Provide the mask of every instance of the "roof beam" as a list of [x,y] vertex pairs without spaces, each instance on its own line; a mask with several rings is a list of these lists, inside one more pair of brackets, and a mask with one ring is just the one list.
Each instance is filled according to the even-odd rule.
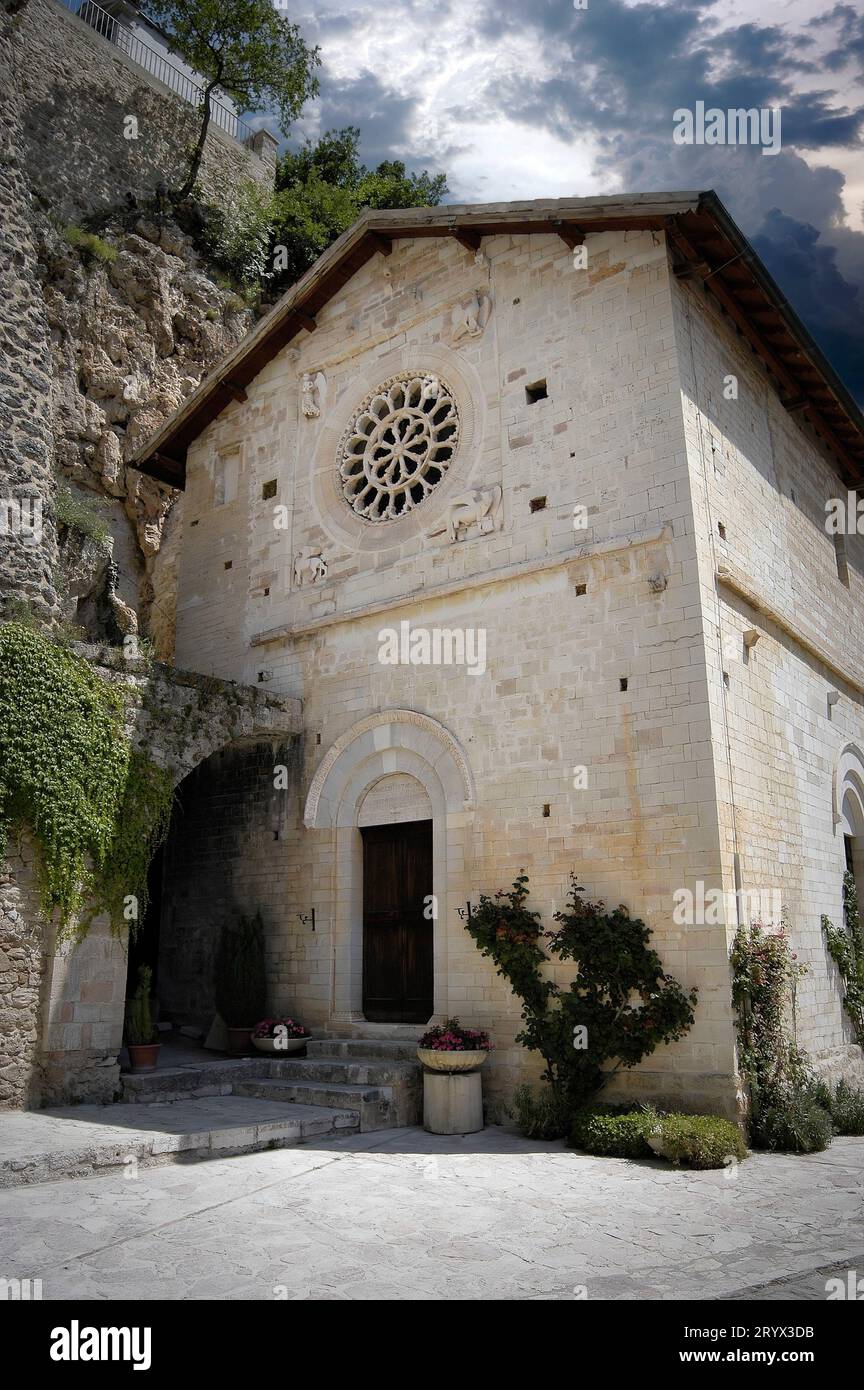
[[460,228],[450,228],[450,236],[471,253],[475,254],[481,249],[482,237],[480,234]]
[[576,224],[563,221],[556,221],[553,225],[554,231],[571,251],[585,242],[585,232]]
[[139,467],[144,471],[145,464],[147,474],[160,482],[172,487],[183,488],[185,481],[185,464],[180,460],[156,450],[138,465],[131,463],[132,467]]
[[237,383],[227,378],[223,378],[220,383],[229,393],[235,400],[241,403],[247,401],[247,394],[244,388]]
[[378,252],[385,256],[389,256],[392,252],[393,247],[391,238],[373,230],[368,230],[366,234]]
[[[703,282],[725,310],[755,352],[759,355],[785,391],[788,399],[794,403],[797,410],[801,391],[800,386],[767,345],[763,336],[751,323],[747,314],[742,310],[715,273]],[[800,406],[807,414],[813,426],[846,469],[853,475],[861,468],[849,455],[820,412],[809,398],[805,398]],[[670,218],[667,227],[670,239],[689,264],[696,266],[700,258],[684,233],[680,231],[674,219]]]

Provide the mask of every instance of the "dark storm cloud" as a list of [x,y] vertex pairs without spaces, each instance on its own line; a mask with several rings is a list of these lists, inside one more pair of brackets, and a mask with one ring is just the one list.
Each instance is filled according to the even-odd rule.
[[752,239],[755,249],[852,394],[864,403],[864,355],[862,351],[862,332],[864,328],[864,286],[850,283],[837,268],[837,249],[822,240],[820,232],[810,224],[796,220],[774,208],[766,218],[762,228]]
[[[864,63],[864,14],[843,2],[794,30],[777,23],[746,22],[719,30],[714,0],[624,5],[621,0],[589,0],[588,10],[575,11],[571,0],[484,0],[470,7],[471,26],[463,24],[470,0],[440,5],[421,0],[396,2],[386,23],[404,26],[407,42],[422,45],[426,25],[434,23],[439,34],[448,11],[461,18],[460,49],[483,54],[485,77],[449,105],[445,89],[437,96],[446,129],[436,150],[418,147],[412,127],[420,100],[400,86],[398,74],[362,71],[349,80],[335,79],[327,69],[327,36],[344,47],[353,32],[367,40],[381,13],[364,4],[351,8],[346,0],[337,11],[318,10],[302,23],[308,41],[322,44],[321,93],[300,133],[350,124],[360,126],[364,161],[403,156],[411,168],[442,167],[464,147],[461,128],[517,121],[537,136],[590,145],[602,184],[630,191],[715,187],[841,376],[862,395],[862,310],[864,302],[864,235],[843,226],[843,175],[830,165],[830,149],[863,148],[864,111],[848,102],[848,67]],[[676,146],[672,139],[673,113],[698,101],[723,110],[781,106],[783,153],[768,157],[759,148]],[[500,196],[476,173],[473,197]],[[513,72],[512,55],[522,40],[526,59],[520,71]],[[800,91],[802,80],[821,74],[818,90]],[[797,152],[819,152],[819,164],[809,164]],[[831,91],[832,74],[842,72],[837,91]],[[506,50],[508,62],[495,61]]]

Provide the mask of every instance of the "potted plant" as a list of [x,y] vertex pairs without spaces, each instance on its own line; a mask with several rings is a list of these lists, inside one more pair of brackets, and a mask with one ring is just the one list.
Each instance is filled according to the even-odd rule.
[[268,1018],[258,1023],[252,1033],[252,1043],[258,1051],[280,1055],[286,1055],[298,1052],[305,1048],[306,1043],[312,1033],[302,1024],[288,1017]]
[[155,1040],[158,1036],[153,1017],[150,998],[152,982],[152,970],[146,966],[140,966],[137,985],[131,998],[127,1001],[126,1018],[127,1045],[133,1073],[155,1071],[161,1044]]
[[492,1046],[487,1032],[460,1027],[459,1018],[451,1018],[443,1024],[429,1029],[418,1042],[417,1057],[429,1071],[450,1073],[469,1072],[478,1069],[485,1061]]
[[241,916],[238,922],[225,922],[221,932],[215,970],[215,996],[216,1006],[227,1027],[230,1053],[235,1056],[249,1052],[252,1031],[264,1010],[266,990],[263,925],[259,911],[251,918]]

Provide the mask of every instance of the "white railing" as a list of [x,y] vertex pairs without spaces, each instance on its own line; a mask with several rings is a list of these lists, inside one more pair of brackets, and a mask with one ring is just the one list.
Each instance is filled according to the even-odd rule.
[[[125,54],[137,65],[153,76],[191,105],[200,108],[203,101],[203,86],[171,63],[156,49],[147,44],[130,28],[103,9],[92,0],[58,0],[64,7]],[[241,143],[248,143],[255,132],[239,118],[234,111],[211,96],[211,122]]]

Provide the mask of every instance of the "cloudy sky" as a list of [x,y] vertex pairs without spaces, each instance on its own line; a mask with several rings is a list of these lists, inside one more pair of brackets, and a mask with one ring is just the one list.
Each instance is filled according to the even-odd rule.
[[[359,125],[365,162],[401,157],[412,169],[446,170],[452,202],[715,187],[851,390],[864,401],[864,10],[859,3],[820,4],[815,0],[578,0],[586,8],[575,9],[573,0],[315,0],[292,0],[283,10],[322,51],[321,95],[307,110],[295,136],[312,136],[332,126]],[[699,102],[717,108],[781,107],[782,151],[772,157],[753,147],[675,145],[672,112]]]

